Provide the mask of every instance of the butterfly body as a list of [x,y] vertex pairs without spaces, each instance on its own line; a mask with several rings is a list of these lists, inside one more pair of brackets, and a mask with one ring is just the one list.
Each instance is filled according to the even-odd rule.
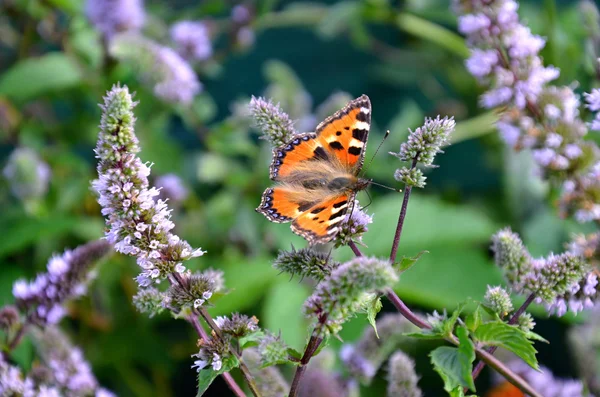
[[287,143],[273,150],[273,159],[270,169],[270,177],[277,185],[264,191],[261,203],[257,210],[270,220],[277,223],[292,222],[292,230],[306,239],[311,244],[327,242],[334,238],[357,192],[366,188],[371,181],[358,177],[363,163],[371,116],[370,100],[364,95],[352,101],[342,109],[317,126],[316,132],[297,134]]

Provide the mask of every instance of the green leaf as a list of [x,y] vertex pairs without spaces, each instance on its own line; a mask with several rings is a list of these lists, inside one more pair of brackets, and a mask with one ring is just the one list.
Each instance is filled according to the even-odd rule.
[[457,307],[453,312],[451,317],[444,321],[443,326],[443,332],[444,336],[449,336],[453,334],[454,332],[454,328],[459,317],[466,304],[467,303],[459,303]]
[[19,62],[6,71],[0,79],[0,95],[4,95],[12,99],[24,101],[29,100],[52,91],[58,91],[66,89],[79,84],[82,80],[82,75],[75,62],[62,53],[51,53],[37,58],[29,58]]
[[289,347],[288,346],[287,351],[288,355],[295,359],[300,360],[302,359],[303,353],[293,348]]
[[539,370],[536,356],[537,350],[533,347],[533,343],[528,339],[526,333],[515,326],[509,325],[501,321],[495,321],[480,325],[477,330],[472,334],[474,338],[486,345],[502,347],[512,352],[521,358],[534,369]]
[[426,330],[422,332],[404,333],[401,335],[405,336],[419,339],[430,340],[435,340],[444,339],[444,335],[440,333],[436,332],[431,332],[430,330]]
[[459,326],[456,331],[456,334],[458,338],[460,343],[458,348],[463,372],[462,371],[463,380],[468,386],[470,390],[475,391],[475,387],[474,382],[472,375],[472,364],[476,358],[473,342],[469,338],[469,334],[467,329],[463,326]]
[[223,373],[228,372],[239,365],[239,360],[234,356],[229,356],[223,360],[222,366],[220,370],[216,371],[211,368],[204,369],[199,371],[198,378],[198,389],[196,397],[202,396],[207,390],[217,376]]
[[453,392],[458,387],[470,387],[471,385],[468,380],[467,371],[470,377],[472,365],[471,357],[466,354],[458,348],[446,346],[441,346],[430,353],[431,361],[435,369],[443,379],[444,383],[444,389],[449,393]]
[[406,271],[414,265],[420,258],[423,254],[429,253],[430,252],[425,250],[412,257],[403,256],[400,261],[395,267],[397,271],[402,273]]
[[241,349],[245,349],[245,348],[258,345],[260,341],[264,336],[265,335],[263,331],[257,331],[245,336],[238,339],[239,345]]
[[377,332],[376,321],[376,317],[382,307],[381,297],[376,296],[368,302],[366,307],[367,313],[367,318],[369,322],[373,328],[378,339],[379,337]]
[[528,338],[526,339],[538,341],[549,344],[550,342],[544,338],[540,335],[536,333],[531,331],[527,331],[526,333],[525,331],[525,336]]
[[475,310],[468,315],[465,320],[465,323],[468,329],[473,332],[474,331],[478,328],[482,321],[481,309],[481,305],[478,304]]

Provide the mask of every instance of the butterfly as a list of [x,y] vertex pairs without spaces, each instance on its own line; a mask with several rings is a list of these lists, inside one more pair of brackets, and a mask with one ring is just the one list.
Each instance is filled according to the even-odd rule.
[[277,183],[264,191],[260,205],[256,210],[273,222],[280,223],[291,222],[292,231],[306,239],[310,245],[326,243],[333,239],[337,234],[350,206],[353,205],[356,193],[369,185],[370,181],[358,177],[363,165],[366,146],[371,120],[371,105],[368,96],[364,95],[349,102],[346,106],[319,124],[314,132],[296,134],[289,142],[273,150],[273,158],[270,168],[270,179]]

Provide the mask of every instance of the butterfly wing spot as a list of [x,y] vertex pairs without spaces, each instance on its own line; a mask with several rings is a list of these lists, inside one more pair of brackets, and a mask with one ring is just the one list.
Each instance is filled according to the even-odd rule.
[[329,156],[337,159],[347,172],[356,174],[362,165],[362,162],[371,120],[370,102],[367,96],[364,95],[352,101],[345,107],[318,125],[316,131],[318,135],[317,139],[326,150],[329,150]]
[[329,158],[326,151],[325,150],[322,146],[319,146],[314,149],[312,158],[318,160],[328,160]]
[[347,194],[330,198],[324,202],[316,204],[313,208],[303,213],[293,221],[291,227],[294,232],[303,237],[312,245],[320,243],[321,244],[331,241],[336,235],[339,230],[339,226],[344,219],[348,208],[348,203],[351,197]]

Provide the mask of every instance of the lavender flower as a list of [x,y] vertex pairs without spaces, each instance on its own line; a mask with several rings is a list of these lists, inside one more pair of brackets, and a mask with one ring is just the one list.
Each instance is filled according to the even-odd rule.
[[426,184],[426,178],[421,170],[417,168],[411,168],[403,167],[395,171],[394,177],[397,181],[401,182],[407,186],[411,186],[420,188],[424,188]]
[[517,290],[521,289],[523,276],[531,271],[531,262],[532,258],[527,250],[524,246],[519,236],[508,228],[505,228],[496,233],[492,238],[492,249],[494,253],[494,258],[496,263],[503,271],[507,282]]
[[99,240],[79,247],[72,251],[66,251],[60,256],[53,256],[47,264],[47,273],[38,274],[34,281],[28,282],[22,278],[14,283],[12,291],[17,305],[26,315],[28,321],[41,325],[58,323],[65,314],[64,304],[69,300],[83,295],[86,291],[88,282],[93,276],[91,269],[93,264],[109,252],[110,246],[105,240]]
[[309,317],[316,317],[318,321],[314,331],[322,335],[337,334],[344,322],[358,311],[364,301],[372,297],[375,292],[391,287],[398,281],[398,277],[391,265],[387,262],[375,258],[359,257],[337,267],[330,276],[319,284],[312,295],[305,301],[304,312]]
[[251,12],[247,5],[239,4],[232,8],[231,14],[231,18],[235,23],[240,24],[245,24],[249,22],[251,18]]
[[[556,378],[548,368],[540,365],[540,370],[534,369],[521,360],[513,360],[506,364],[511,370],[521,376],[532,388],[545,397],[592,397],[589,393],[585,392],[584,386],[580,381],[574,380],[569,380]],[[517,391],[515,387],[509,384],[499,375],[494,373],[496,383],[500,385],[497,389],[503,388],[502,390],[508,393],[508,389]],[[489,394],[495,396],[494,391]]]
[[214,371],[218,371],[222,368],[223,360],[229,357],[230,353],[227,344],[230,343],[214,336],[208,340],[206,339],[200,339],[199,344],[200,349],[198,353],[191,356],[199,359],[194,361],[192,368],[196,368],[198,372],[208,366],[210,366]]
[[340,228],[335,238],[335,247],[338,247],[348,245],[351,241],[361,243],[363,235],[368,231],[368,225],[373,222],[373,216],[368,214],[362,209],[360,207],[358,200],[355,200],[352,206],[352,211],[347,212],[344,221],[341,223]]
[[109,51],[113,57],[132,64],[140,70],[143,80],[153,87],[154,94],[159,98],[169,103],[189,105],[201,90],[202,86],[192,68],[177,52],[172,49],[135,34],[119,34],[111,43]]
[[92,23],[106,38],[110,39],[117,33],[129,31],[139,31],[145,22],[145,14],[142,0],[87,0],[85,6],[85,14]]
[[170,218],[170,213],[164,201],[154,199],[160,192],[148,184],[149,167],[141,162],[137,154],[140,150],[134,131],[135,118],[132,111],[134,103],[127,87],[114,86],[107,94],[104,102],[98,143],[95,152],[99,160],[98,169],[99,179],[93,182],[93,186],[99,195],[98,201],[102,207],[102,214],[106,217],[107,231],[106,238],[118,252],[136,257],[142,273],[136,278],[140,286],[147,287],[153,282],[159,282],[173,272],[183,273],[185,269],[183,262],[194,257],[202,256],[205,252],[200,249],[193,250],[188,243],[170,232],[174,225]]
[[33,384],[31,380],[24,377],[20,369],[7,363],[2,359],[2,355],[0,355],[0,396],[9,396],[20,395],[27,396],[25,395],[33,396]]
[[387,395],[390,397],[422,397],[422,392],[418,386],[418,377],[415,371],[415,365],[413,360],[403,352],[399,350],[394,353],[390,358],[388,366],[388,382]]
[[528,332],[533,330],[536,324],[531,314],[525,312],[519,316],[517,324],[519,328],[525,332]]
[[278,147],[287,143],[297,132],[294,128],[293,122],[286,113],[281,110],[279,106],[274,104],[270,101],[262,97],[257,98],[253,96],[248,106],[248,109],[253,120],[256,128],[262,132],[261,138],[269,141],[274,147]]
[[180,21],[173,25],[170,30],[170,34],[171,38],[176,45],[178,52],[185,58],[189,60],[194,60],[203,61],[209,59],[212,55],[212,46],[207,25],[201,21]]
[[488,285],[487,287],[487,291],[484,297],[484,300],[487,306],[489,307],[502,318],[507,316],[508,314],[512,312],[514,308],[508,292],[500,286],[492,287]]
[[453,118],[444,117],[442,120],[438,115],[435,119],[426,118],[424,125],[418,128],[414,131],[410,130],[408,141],[402,144],[398,153],[389,152],[401,160],[401,161],[422,163],[425,166],[431,166],[437,153],[442,153],[441,147],[448,143],[449,134],[454,130],[456,124]]
[[39,156],[33,149],[23,147],[15,149],[11,154],[6,165],[3,170],[3,174],[9,183],[12,193],[21,200],[29,200],[41,198],[47,193],[50,177],[50,168]]
[[415,332],[419,329],[411,323],[410,323],[402,314],[386,314],[376,321],[377,335],[372,327],[366,327],[361,337],[355,345],[345,344],[340,351],[340,357],[346,368],[354,378],[359,380],[366,385],[370,384],[377,371],[393,352],[399,348],[409,344],[409,338],[403,335],[404,333]]
[[296,250],[292,247],[292,251],[280,251],[278,256],[275,260],[273,266],[277,270],[302,277],[310,277],[318,281],[322,280],[330,275],[332,270],[339,266],[339,263],[331,260],[329,254],[318,252],[310,248]]
[[166,174],[159,177],[155,179],[155,184],[160,190],[160,198],[165,201],[169,200],[174,205],[179,204],[187,198],[189,194],[188,188],[184,185],[182,179],[175,174]]

